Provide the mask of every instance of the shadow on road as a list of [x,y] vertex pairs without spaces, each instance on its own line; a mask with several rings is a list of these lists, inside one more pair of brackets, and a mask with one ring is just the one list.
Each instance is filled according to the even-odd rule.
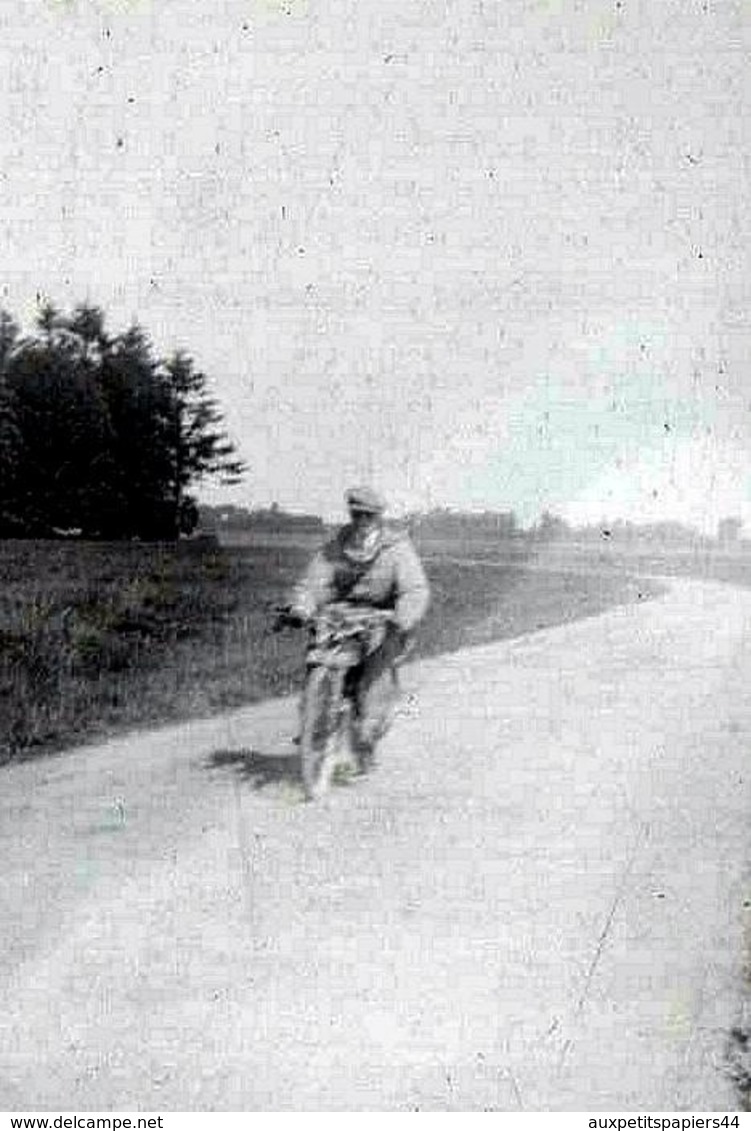
[[300,783],[300,766],[299,757],[292,755],[266,754],[258,750],[245,748],[243,749],[225,749],[212,752],[206,760],[206,767],[212,769],[232,769],[244,780],[249,782],[255,790],[261,790],[270,785],[285,782]]

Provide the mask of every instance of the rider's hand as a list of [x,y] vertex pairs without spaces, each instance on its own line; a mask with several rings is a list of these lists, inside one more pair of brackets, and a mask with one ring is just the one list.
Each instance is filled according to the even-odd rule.
[[308,612],[299,606],[290,606],[286,611],[286,618],[288,623],[294,626],[302,627],[307,624],[310,618]]
[[276,630],[286,626],[301,627],[307,623],[309,618],[306,612],[298,607],[292,606],[286,606],[276,610],[276,614],[274,618],[273,626]]

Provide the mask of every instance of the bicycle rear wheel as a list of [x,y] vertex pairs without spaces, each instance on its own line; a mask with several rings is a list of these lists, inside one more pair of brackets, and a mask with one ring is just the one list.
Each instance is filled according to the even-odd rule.
[[313,800],[320,797],[327,791],[334,768],[334,748],[338,738],[341,685],[341,672],[322,666],[309,667],[303,693],[300,747],[302,778],[306,799]]

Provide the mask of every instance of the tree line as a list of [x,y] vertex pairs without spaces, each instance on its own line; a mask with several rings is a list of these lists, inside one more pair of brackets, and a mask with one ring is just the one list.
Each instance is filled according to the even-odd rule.
[[172,539],[194,527],[198,512],[191,488],[208,476],[226,483],[238,482],[245,469],[222,425],[222,412],[208,390],[208,379],[184,350],[160,359],[146,332],[136,323],[120,334],[108,334],[102,309],[84,302],[67,315],[48,303],[40,310],[33,333],[24,336],[10,313],[0,309],[0,537],[45,537],[72,530],[84,537],[109,539],[140,538],[149,540]]

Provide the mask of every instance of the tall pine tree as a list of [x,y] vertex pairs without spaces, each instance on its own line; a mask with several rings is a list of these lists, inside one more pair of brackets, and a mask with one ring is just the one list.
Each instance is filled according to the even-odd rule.
[[22,519],[19,513],[19,501],[16,496],[19,468],[22,452],[22,436],[18,421],[14,394],[7,378],[14,352],[19,340],[19,329],[7,311],[0,310],[0,536],[22,531]]
[[224,484],[236,484],[245,472],[244,464],[237,458],[235,448],[221,428],[222,415],[215,399],[209,395],[207,376],[197,369],[188,354],[179,351],[171,357],[164,367],[169,394],[171,418],[168,434],[168,443],[171,461],[171,477],[170,492],[172,511],[171,519],[175,532],[186,529],[196,522],[196,502],[188,492],[190,487],[208,477],[214,477]]
[[245,469],[222,427],[222,416],[216,401],[209,395],[207,378],[184,352],[160,362],[146,333],[136,324],[113,338],[106,331],[103,311],[89,304],[81,304],[67,317],[48,304],[40,311],[36,335],[21,339],[10,316],[0,316],[0,532],[41,535],[74,528],[91,537],[173,538],[189,526],[196,509],[189,489],[205,477],[217,477],[224,482],[236,482]]

